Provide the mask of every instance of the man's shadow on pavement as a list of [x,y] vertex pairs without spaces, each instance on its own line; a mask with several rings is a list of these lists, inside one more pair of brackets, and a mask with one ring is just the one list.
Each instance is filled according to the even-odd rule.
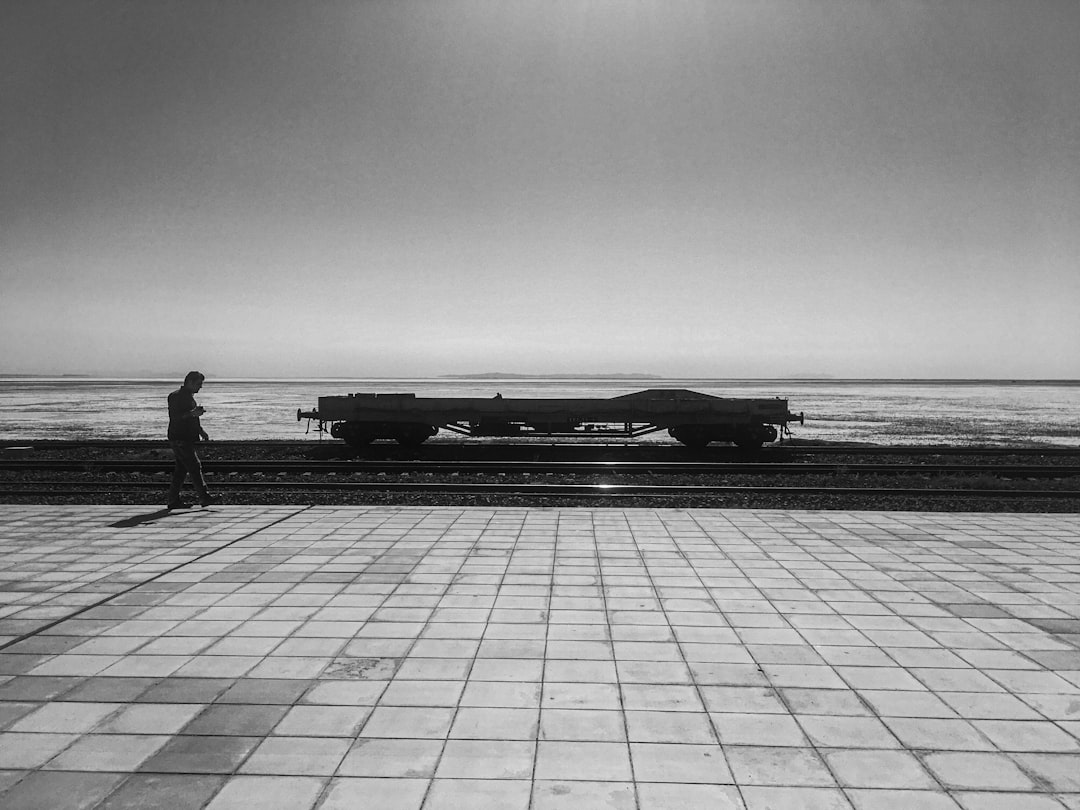
[[112,528],[128,528],[144,524],[151,523],[174,514],[173,510],[163,508],[152,512],[126,518],[109,525]]

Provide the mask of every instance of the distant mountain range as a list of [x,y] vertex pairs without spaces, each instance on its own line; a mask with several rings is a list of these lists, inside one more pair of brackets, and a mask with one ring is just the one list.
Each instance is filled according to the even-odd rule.
[[661,376],[639,373],[585,374],[526,374],[495,372],[486,372],[474,374],[455,374],[439,375],[439,379],[590,379],[617,379],[650,380],[665,379]]
[[60,373],[56,374],[15,373],[8,373],[0,372],[0,377],[9,378],[25,378],[29,379],[36,378],[92,378],[96,375],[86,374]]

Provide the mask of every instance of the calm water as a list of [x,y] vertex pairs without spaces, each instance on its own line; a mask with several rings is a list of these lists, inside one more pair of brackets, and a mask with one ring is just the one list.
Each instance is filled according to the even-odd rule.
[[[213,439],[304,439],[306,422],[296,422],[296,409],[314,409],[318,397],[356,392],[413,392],[420,396],[492,396],[498,391],[505,397],[610,397],[647,388],[684,388],[719,396],[788,398],[790,411],[806,413],[806,426],[793,425],[796,438],[893,444],[1080,445],[1080,383],[1022,383],[1000,382],[953,383],[775,380],[469,380],[429,379],[407,380],[217,380],[209,379],[197,400],[208,409],[202,423]],[[27,379],[0,378],[0,440],[164,438],[167,421],[165,399],[180,383],[170,380]],[[671,441],[663,432],[643,440]]]

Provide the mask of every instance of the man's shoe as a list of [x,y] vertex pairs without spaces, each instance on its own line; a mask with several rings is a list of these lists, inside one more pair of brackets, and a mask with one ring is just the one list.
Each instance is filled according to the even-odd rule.
[[213,496],[209,494],[199,499],[201,500],[199,502],[201,507],[207,507],[213,504],[219,503],[218,499]]
[[176,510],[189,509],[193,507],[193,504],[185,502],[177,502],[175,503],[169,503],[166,508],[169,510]]

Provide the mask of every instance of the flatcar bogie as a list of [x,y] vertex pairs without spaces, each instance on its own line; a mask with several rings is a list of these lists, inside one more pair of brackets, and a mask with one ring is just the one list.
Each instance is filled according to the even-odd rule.
[[336,438],[340,438],[352,447],[360,448],[370,444],[376,437],[376,431],[364,423],[358,422],[338,422],[331,425],[330,434]]
[[672,427],[668,431],[671,436],[684,445],[697,448],[703,447],[712,442],[730,442],[744,449],[756,449],[766,443],[775,441],[778,437],[778,431],[771,425],[766,424],[752,425],[706,425],[685,424]]
[[438,427],[433,426],[421,423],[402,423],[394,428],[393,433],[393,437],[399,444],[409,447],[413,447],[418,446],[431,437],[438,433]]

